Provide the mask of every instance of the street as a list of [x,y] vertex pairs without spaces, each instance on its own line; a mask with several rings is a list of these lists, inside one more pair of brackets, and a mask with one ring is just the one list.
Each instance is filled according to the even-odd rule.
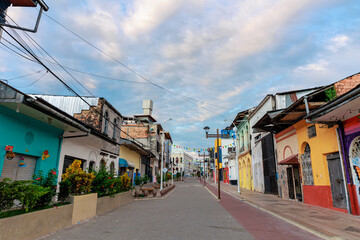
[[[113,211],[99,216],[55,233],[42,239],[134,239],[240,239],[244,240],[251,239],[320,239],[313,235],[273,216],[255,208],[230,196],[225,193],[222,193],[223,198],[220,204],[196,179],[188,178],[182,183],[177,182],[175,190],[163,199],[137,201]],[[231,209],[232,215],[227,211]]]

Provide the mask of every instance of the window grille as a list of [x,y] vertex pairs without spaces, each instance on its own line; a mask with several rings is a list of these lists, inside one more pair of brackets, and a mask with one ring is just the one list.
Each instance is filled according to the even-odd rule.
[[308,136],[309,138],[313,138],[313,137],[317,136],[316,133],[316,129],[315,125],[311,125],[313,126],[308,127]]

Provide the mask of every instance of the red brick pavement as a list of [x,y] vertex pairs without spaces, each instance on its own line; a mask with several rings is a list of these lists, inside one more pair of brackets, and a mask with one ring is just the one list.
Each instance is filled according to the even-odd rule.
[[[249,233],[254,236],[255,239],[264,240],[289,240],[287,239],[296,240],[313,240],[322,239],[308,232],[285,221],[261,210],[230,195],[222,191],[221,192],[221,199],[220,203]],[[213,193],[217,196],[217,188],[207,183],[206,187]]]

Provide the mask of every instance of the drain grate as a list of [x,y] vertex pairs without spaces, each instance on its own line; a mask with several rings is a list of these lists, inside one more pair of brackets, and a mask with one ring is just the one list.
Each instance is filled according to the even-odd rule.
[[353,232],[357,232],[360,233],[360,228],[354,227],[355,226],[351,226],[345,229],[344,230]]

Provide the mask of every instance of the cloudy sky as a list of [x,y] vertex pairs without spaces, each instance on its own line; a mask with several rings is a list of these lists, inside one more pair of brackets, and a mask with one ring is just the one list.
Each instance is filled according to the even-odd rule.
[[[42,19],[38,33],[30,35],[62,65],[77,70],[67,70],[90,91],[84,90],[74,79],[58,66],[44,60],[46,64],[82,95],[90,94],[107,98],[124,116],[142,113],[142,99],[152,99],[154,103],[154,116],[160,123],[172,118],[163,125],[171,133],[175,144],[193,148],[204,148],[212,145],[213,141],[205,140],[203,127],[209,125],[212,131],[226,127],[238,112],[257,105],[266,94],[329,84],[360,71],[360,2],[355,0],[303,0],[299,1],[289,0],[128,0],[121,1],[115,0],[99,1],[47,0],[50,9]],[[53,77],[44,71],[24,78],[10,80],[15,77],[43,70],[41,66],[15,54],[3,45],[16,49],[3,39],[0,48],[0,78],[9,80],[10,84],[27,93],[56,94],[71,94]],[[8,13],[19,25],[31,27],[37,14],[34,8],[19,9],[11,8]],[[51,17],[107,54],[102,53],[55,22]],[[47,56],[37,51],[25,36],[21,36],[43,60]],[[78,72],[78,71],[116,79],[112,80]],[[10,40],[9,36],[2,34],[6,40]]]

